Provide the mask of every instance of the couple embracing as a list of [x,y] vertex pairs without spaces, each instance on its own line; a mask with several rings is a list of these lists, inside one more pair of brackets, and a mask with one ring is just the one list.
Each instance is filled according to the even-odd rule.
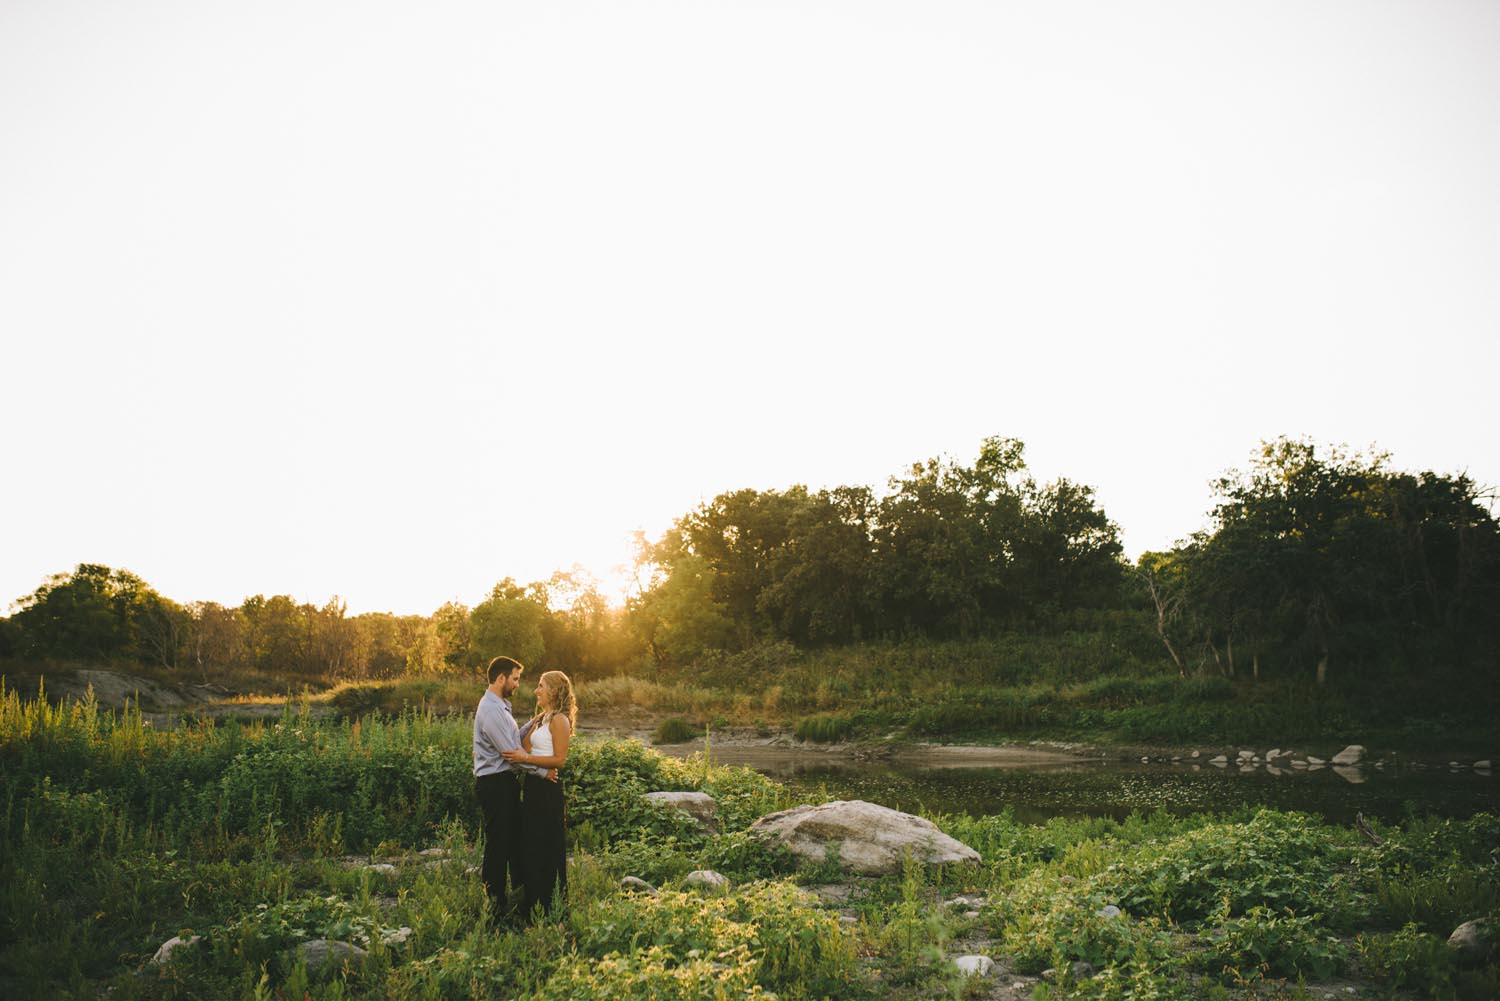
[[529,918],[538,907],[549,911],[566,897],[564,804],[559,772],[565,763],[577,713],[571,681],[562,671],[543,672],[537,682],[535,715],[523,726],[517,726],[509,699],[519,685],[524,666],[512,658],[501,656],[491,661],[487,668],[488,685],[475,712],[473,736],[473,763],[476,793],[484,818],[485,846],[481,873],[497,925],[511,918],[507,886],[523,890],[522,916]]

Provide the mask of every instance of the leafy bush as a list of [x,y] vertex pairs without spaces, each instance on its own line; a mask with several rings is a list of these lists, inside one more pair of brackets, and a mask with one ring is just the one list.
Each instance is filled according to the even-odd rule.
[[1342,969],[1346,959],[1344,948],[1319,925],[1317,915],[1298,916],[1288,911],[1277,913],[1266,907],[1254,906],[1240,917],[1228,919],[1208,937],[1216,948],[1216,957],[1232,968],[1242,970],[1247,965],[1275,975],[1327,979]]
[[816,994],[834,992],[848,983],[853,973],[854,949],[834,915],[815,907],[816,902],[790,883],[773,882],[749,885],[728,896],[665,891],[657,896],[621,895],[597,903],[588,915],[573,922],[580,954],[603,957],[645,949],[667,962],[687,963],[743,945],[748,951],[757,984],[773,989],[793,987]]
[[1175,837],[1110,866],[1096,881],[1097,887],[1118,898],[1120,906],[1133,913],[1156,914],[1182,923],[1218,913],[1226,917],[1246,913],[1251,907],[1290,908],[1300,913],[1318,911],[1346,916],[1350,907],[1345,870],[1354,852],[1348,834],[1339,841],[1305,815],[1261,811],[1246,823],[1211,823]]
[[991,921],[998,924],[1007,953],[1015,956],[1019,970],[1035,972],[1049,965],[1081,960],[1099,966],[1121,963],[1143,956],[1164,960],[1173,954],[1159,918],[1138,919],[1124,913],[1111,917],[1103,909],[1114,900],[1084,883],[1064,885],[1046,874],[1036,873],[1012,885],[1008,896],[991,910]]
[[1393,926],[1415,923],[1423,929],[1445,936],[1462,921],[1500,910],[1500,815],[1477,814],[1465,820],[1443,819],[1410,819],[1403,830],[1386,830],[1385,843],[1369,852],[1368,863],[1380,914]]
[[791,874],[798,869],[798,860],[782,844],[754,836],[747,832],[738,831],[710,838],[698,857],[701,867],[717,871],[738,882]]
[[350,943],[365,948],[378,939],[381,928],[377,920],[360,912],[351,904],[335,895],[311,894],[274,904],[259,904],[253,912],[220,928],[214,928],[211,938],[216,947],[253,966],[269,960],[287,947],[311,939],[325,939]]
[[579,956],[566,958],[538,995],[538,1001],[597,1001],[603,997],[623,1001],[701,1001],[708,998],[742,998],[751,1001],[769,996],[754,981],[756,969],[746,945],[708,951],[692,949],[693,955],[679,959],[657,945],[625,956],[615,951],[597,960]]
[[1397,932],[1364,934],[1357,937],[1355,947],[1368,970],[1395,988],[1407,987],[1420,990],[1428,997],[1451,996],[1453,986],[1453,954],[1442,938],[1422,930],[1414,923],[1408,923]]
[[850,735],[854,728],[854,721],[848,714],[828,713],[819,713],[800,718],[795,724],[794,735],[798,740],[825,743],[833,743],[844,739]]
[[673,716],[662,721],[658,726],[653,734],[652,740],[653,744],[674,744],[687,742],[700,738],[703,734],[701,729],[690,724],[681,717]]

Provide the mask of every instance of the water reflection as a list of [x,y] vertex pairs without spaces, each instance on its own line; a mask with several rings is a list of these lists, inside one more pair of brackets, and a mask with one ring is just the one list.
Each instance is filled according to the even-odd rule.
[[976,767],[855,761],[825,754],[773,748],[726,749],[713,751],[715,762],[748,765],[806,794],[863,799],[904,810],[985,815],[1009,810],[1019,820],[1038,823],[1054,816],[1123,816],[1162,809],[1175,814],[1235,811],[1263,806],[1314,813],[1336,823],[1351,824],[1357,812],[1393,823],[1410,814],[1466,817],[1480,811],[1500,812],[1500,794],[1488,770],[1400,767],[1314,766],[1296,770],[1278,767],[1201,767],[1198,762],[1146,763],[1080,758]]

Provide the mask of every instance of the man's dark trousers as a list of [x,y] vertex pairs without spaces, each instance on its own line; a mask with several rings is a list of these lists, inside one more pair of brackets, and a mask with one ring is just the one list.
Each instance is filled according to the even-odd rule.
[[475,787],[484,820],[485,846],[481,875],[491,902],[492,915],[498,921],[507,917],[507,870],[510,886],[519,888],[523,882],[519,855],[521,847],[520,828],[521,817],[519,777],[512,770],[476,777]]

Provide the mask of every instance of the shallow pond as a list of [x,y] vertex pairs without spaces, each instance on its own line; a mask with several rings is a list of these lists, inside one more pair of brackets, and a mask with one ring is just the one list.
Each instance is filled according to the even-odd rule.
[[840,798],[859,798],[903,810],[980,815],[1010,811],[1017,820],[1038,823],[1054,816],[1123,816],[1160,809],[1179,815],[1201,812],[1219,813],[1263,806],[1309,812],[1336,823],[1351,824],[1357,812],[1392,823],[1409,814],[1467,817],[1478,811],[1500,811],[1500,788],[1491,774],[1466,767],[1456,770],[1440,765],[1405,765],[1351,769],[1283,770],[1277,775],[1261,767],[1242,769],[1192,762],[1143,764],[1112,759],[1088,759],[975,767],[935,767],[919,762],[861,762],[832,755],[790,751],[779,753],[713,748],[715,763],[749,765],[798,791]]

